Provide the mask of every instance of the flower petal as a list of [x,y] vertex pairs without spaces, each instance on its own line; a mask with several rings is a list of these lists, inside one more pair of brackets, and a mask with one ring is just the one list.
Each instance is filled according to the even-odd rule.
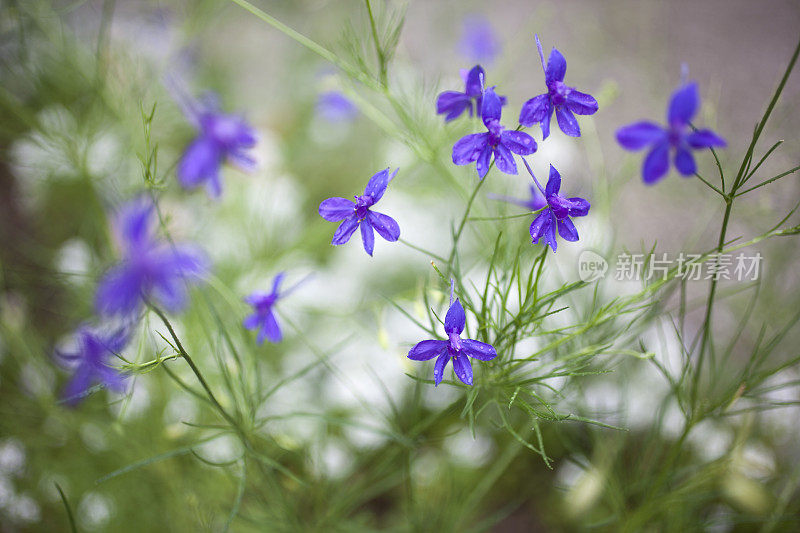
[[63,389],[62,394],[63,400],[69,405],[74,406],[82,400],[88,388],[90,387],[93,374],[88,365],[84,364],[77,367],[73,376]]
[[282,271],[280,272],[274,277],[272,287],[272,294],[277,295],[279,291],[280,285],[281,285],[286,273]]
[[629,150],[639,150],[647,146],[665,139],[667,134],[662,127],[654,123],[646,121],[642,121],[621,128],[617,130],[616,135],[617,140],[622,147]]
[[580,137],[580,129],[577,120],[572,112],[565,106],[558,106],[556,109],[556,115],[559,126],[563,133],[569,136],[576,137]]
[[643,179],[646,184],[653,184],[665,176],[669,168],[669,151],[670,145],[668,142],[662,141],[651,150],[646,157],[643,164]]
[[186,148],[178,165],[176,172],[179,181],[184,188],[190,189],[198,186],[203,182],[213,177],[218,176],[223,157],[223,150],[214,140],[206,136],[199,136]]
[[551,221],[551,217],[548,209],[546,209],[537,216],[532,222],[529,230],[533,244],[538,244],[539,239],[543,236]]
[[333,245],[340,245],[348,242],[354,231],[358,228],[359,222],[357,217],[354,213],[352,216],[344,220],[339,226],[333,236],[331,243]]
[[566,96],[566,107],[575,114],[582,115],[591,115],[598,111],[599,106],[595,98],[588,94],[572,89]]
[[504,144],[500,143],[493,150],[495,158],[495,164],[498,169],[507,174],[517,175],[518,171],[512,152]]
[[455,165],[464,165],[476,161],[481,153],[488,143],[488,133],[477,133],[464,136],[454,144],[452,155],[452,160]]
[[483,178],[487,174],[491,164],[491,158],[493,151],[491,147],[487,143],[477,159],[476,165],[476,169],[480,178]]
[[699,130],[686,136],[687,143],[693,148],[725,147],[728,143],[724,139],[708,129]]
[[471,97],[475,98],[480,96],[484,93],[485,74],[483,68],[479,65],[475,65],[469,72],[466,77],[465,86],[465,93],[468,98]]
[[524,103],[521,109],[519,117],[519,123],[524,126],[528,127],[541,122],[552,112],[550,104],[549,94],[542,94],[530,99]]
[[440,355],[436,361],[434,371],[435,386],[438,386],[441,382],[443,378],[443,373],[446,366],[450,358],[449,354],[446,351]]
[[677,89],[673,94],[670,101],[667,118],[669,124],[676,125],[688,124],[695,114],[699,105],[699,94],[697,82],[691,82]]
[[472,100],[468,95],[455,91],[445,91],[438,96],[436,104],[437,114],[446,114],[445,121],[450,121],[460,116],[468,108],[471,112]]
[[538,34],[535,34],[535,39],[539,55],[543,70],[546,75],[546,67],[544,57],[543,49],[541,43],[539,39]]
[[696,171],[696,164],[693,156],[687,148],[683,147],[679,147],[676,152],[674,161],[676,169],[684,176],[692,176]]
[[99,314],[103,315],[128,314],[133,312],[139,307],[141,300],[141,293],[143,286],[143,279],[139,271],[124,263],[108,271],[98,284],[95,301],[95,305]]
[[381,237],[388,241],[393,242],[398,240],[400,235],[400,229],[398,223],[390,216],[377,212],[369,211],[366,218]]
[[328,221],[334,222],[342,220],[353,214],[355,209],[355,204],[351,200],[340,197],[332,197],[325,200],[319,205],[318,212],[321,217]]
[[550,211],[550,223],[547,227],[544,232],[544,238],[546,242],[551,248],[555,252],[557,251],[557,247],[556,232],[557,223],[556,219],[551,210]]
[[473,373],[470,361],[468,357],[462,354],[453,355],[453,368],[457,377],[464,383],[471,386],[473,383]]
[[265,338],[266,339],[273,343],[280,343],[283,337],[281,329],[272,310],[269,310],[263,320],[262,327],[259,332],[257,340],[258,344],[262,344]]
[[545,188],[545,196],[548,198],[553,195],[558,193],[560,191],[561,181],[561,177],[559,172],[550,164],[549,176],[548,181]]
[[546,114],[540,124],[543,137],[543,141],[549,136],[550,132],[550,123],[551,123],[553,107],[551,103],[548,100],[548,110]]
[[461,352],[475,359],[487,361],[494,359],[497,355],[495,348],[489,344],[470,339],[462,339],[461,344]]
[[154,211],[154,204],[148,199],[142,198],[127,203],[121,208],[116,217],[115,226],[120,237],[123,243],[128,249],[137,248],[146,244],[151,239],[151,227],[152,215]]
[[244,328],[250,330],[254,329],[259,326],[261,320],[258,314],[254,313],[245,318],[242,323]]
[[548,84],[553,81],[563,81],[566,70],[566,61],[563,55],[554,47],[553,47],[549,56],[546,71],[545,70],[546,81]]
[[456,299],[450,306],[446,315],[444,323],[445,331],[447,333],[454,333],[461,334],[464,330],[466,318],[464,309],[460,303],[459,299]]
[[369,181],[365,189],[364,195],[372,196],[373,204],[378,202],[382,197],[389,183],[395,176],[399,169],[395,169],[390,175],[389,168],[388,168],[375,174]]
[[369,220],[363,219],[360,226],[362,239],[364,248],[367,254],[371,256],[373,255],[374,247],[374,231],[371,224],[370,224]]
[[557,222],[558,232],[561,237],[568,241],[573,242],[579,239],[578,233],[572,221],[568,217],[563,219]]
[[504,130],[501,134],[501,141],[510,151],[519,155],[530,155],[537,151],[537,144],[533,138],[525,132],[512,130]]
[[484,124],[487,125],[492,121],[501,119],[502,109],[502,101],[492,88],[489,88],[484,91],[482,99],[481,110],[481,116]]
[[409,359],[419,361],[425,361],[447,352],[448,342],[443,340],[425,340],[416,344],[409,352],[407,356]]
[[572,204],[567,214],[571,217],[576,217],[585,216],[588,214],[590,207],[590,203],[586,200],[582,198],[578,197],[573,197],[568,199]]

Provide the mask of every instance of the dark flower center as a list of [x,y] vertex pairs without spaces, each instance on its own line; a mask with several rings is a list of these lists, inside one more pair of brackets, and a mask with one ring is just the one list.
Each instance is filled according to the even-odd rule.
[[461,348],[461,341],[460,334],[453,332],[449,332],[449,351],[453,354],[460,352]]
[[567,199],[557,194],[552,194],[548,199],[548,203],[553,213],[559,221],[565,218],[569,215],[569,210],[573,205],[573,203]]
[[493,119],[486,125],[488,130],[489,136],[489,146],[496,147],[501,141],[501,135],[505,128],[501,125],[499,120]]
[[370,207],[375,203],[371,195],[360,195],[362,196],[355,195],[356,203],[355,210],[359,220],[362,220],[366,217]]
[[555,106],[562,105],[566,102],[566,98],[569,94],[571,92],[571,88],[567,86],[561,81],[553,81],[548,84],[548,87],[551,101]]

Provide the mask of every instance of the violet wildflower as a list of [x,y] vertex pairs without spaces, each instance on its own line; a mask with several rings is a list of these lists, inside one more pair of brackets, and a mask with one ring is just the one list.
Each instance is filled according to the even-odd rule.
[[517,174],[517,167],[512,153],[525,156],[532,154],[538,149],[535,140],[525,132],[514,130],[506,130],[500,123],[502,107],[500,98],[491,87],[484,92],[481,109],[482,120],[488,131],[483,133],[470,134],[459,140],[453,147],[452,158],[453,163],[457,165],[464,165],[476,161],[476,167],[479,177],[483,178],[488,171],[493,158],[498,169],[507,174]]
[[570,217],[580,217],[588,214],[590,207],[589,201],[578,197],[566,198],[559,194],[561,183],[561,176],[554,167],[550,164],[549,178],[544,191],[526,161],[522,159],[526,167],[547,201],[547,206],[533,221],[530,227],[530,235],[534,244],[538,244],[540,238],[544,238],[545,242],[552,248],[553,252],[557,251],[556,231],[564,240],[573,242],[579,239],[578,233]]
[[116,369],[109,365],[109,360],[123,349],[129,340],[129,334],[126,328],[121,328],[108,332],[102,332],[84,325],[77,330],[74,337],[76,344],[73,350],[66,351],[56,350],[56,356],[74,367],[72,378],[61,393],[66,403],[73,405],[79,402],[85,395],[93,383],[99,383],[112,390],[121,392],[125,389],[124,376]]
[[354,103],[342,94],[336,91],[327,91],[319,95],[316,105],[316,112],[318,116],[331,123],[344,122],[352,121],[358,114],[358,110]]
[[541,62],[545,75],[545,80],[548,92],[528,100],[521,109],[519,120],[520,124],[527,127],[539,122],[544,140],[549,136],[551,119],[554,111],[560,128],[567,136],[580,137],[580,129],[575,114],[582,115],[593,115],[598,109],[598,102],[588,94],[580,92],[564,83],[566,68],[566,61],[563,55],[554,47],[545,66],[543,50],[537,34],[535,38]]
[[450,306],[446,315],[444,325],[448,340],[425,340],[418,343],[410,350],[407,357],[412,360],[419,361],[425,361],[437,357],[434,368],[434,378],[436,387],[442,381],[444,370],[448,362],[452,359],[454,372],[459,379],[467,385],[473,385],[473,371],[469,357],[486,362],[493,359],[498,355],[495,348],[489,344],[470,339],[462,339],[460,335],[464,331],[466,318],[464,309],[457,298],[453,302],[452,288],[451,290]]
[[438,96],[436,104],[437,110],[437,114],[445,114],[445,121],[450,121],[460,116],[464,111],[468,111],[471,118],[473,115],[473,99],[475,103],[476,112],[480,110],[484,87],[485,74],[483,69],[480,65],[476,65],[464,76],[465,88],[464,92],[454,91],[444,91]]
[[122,250],[122,257],[119,263],[108,271],[99,283],[96,298],[96,308],[102,315],[124,315],[136,312],[144,300],[151,299],[170,311],[178,311],[185,306],[187,299],[187,284],[201,278],[208,271],[208,262],[204,255],[196,248],[186,245],[175,245],[163,242],[156,238],[153,226],[155,206],[149,200],[140,199],[131,202],[123,207],[117,217],[115,228]]
[[227,160],[245,171],[252,171],[255,167],[255,160],[246,152],[256,144],[255,130],[240,116],[220,112],[215,98],[206,98],[205,103],[195,102],[185,103],[184,107],[188,118],[199,131],[198,136],[185,149],[177,168],[177,177],[183,188],[192,189],[204,184],[210,197],[217,198],[223,193],[220,172],[221,165]]
[[459,44],[459,48],[462,54],[471,61],[478,63],[491,63],[500,52],[500,45],[497,37],[488,20],[484,17],[480,15],[469,15],[463,19],[462,33],[462,37]]
[[726,146],[726,141],[709,129],[692,131],[690,123],[697,111],[700,101],[697,83],[691,82],[678,88],[672,95],[667,113],[668,126],[664,127],[649,121],[638,122],[619,129],[616,134],[618,142],[627,150],[639,150],[649,146],[650,150],[643,163],[642,172],[644,182],[651,185],[667,175],[670,165],[670,152],[674,153],[674,163],[677,170],[684,176],[690,176],[696,173],[696,163],[690,150]]
[[286,295],[279,292],[280,286],[285,276],[285,272],[280,272],[273,280],[271,292],[267,293],[260,292],[252,293],[243,300],[254,308],[254,313],[245,318],[242,326],[249,330],[258,329],[257,340],[257,344],[263,344],[265,339],[273,343],[279,343],[282,339],[282,332],[275,315],[273,308],[277,301],[281,298]]
[[388,168],[377,173],[369,180],[363,195],[355,195],[355,202],[341,197],[333,197],[325,200],[319,205],[318,212],[326,220],[333,222],[342,221],[334,234],[331,244],[340,245],[347,242],[355,231],[360,225],[363,245],[366,252],[372,257],[374,246],[374,230],[386,240],[392,242],[397,241],[400,235],[400,228],[394,219],[384,214],[375,212],[370,209],[381,199],[389,183],[397,173],[398,168],[390,175]]

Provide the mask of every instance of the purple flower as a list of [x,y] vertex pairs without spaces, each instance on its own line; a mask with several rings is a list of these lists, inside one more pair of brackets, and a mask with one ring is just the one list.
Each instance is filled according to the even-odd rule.
[[382,197],[389,183],[394,177],[398,170],[390,174],[388,168],[375,174],[368,183],[363,195],[355,195],[356,202],[340,197],[328,198],[321,203],[318,209],[320,215],[326,220],[333,222],[342,221],[335,233],[332,240],[332,245],[340,245],[347,242],[360,224],[364,249],[372,257],[374,246],[374,235],[373,228],[383,238],[391,242],[397,241],[400,235],[400,230],[396,221],[391,217],[370,210]]
[[619,129],[616,134],[617,140],[627,150],[639,150],[649,146],[650,150],[643,163],[642,174],[645,183],[652,184],[664,177],[669,169],[670,152],[674,152],[674,165],[683,176],[692,176],[696,171],[696,163],[690,150],[726,146],[726,141],[709,129],[691,131],[690,122],[699,107],[699,96],[697,83],[691,82],[678,88],[672,95],[667,114],[668,127],[664,127],[648,121],[638,122]]
[[546,67],[541,44],[537,34],[535,38],[545,76],[548,92],[528,100],[521,109],[519,120],[520,124],[527,127],[537,123],[541,125],[543,140],[549,136],[551,119],[554,110],[560,128],[565,135],[576,137],[580,136],[580,129],[575,114],[582,115],[593,115],[598,109],[598,104],[593,97],[564,84],[564,78],[566,70],[566,61],[564,57],[556,48],[552,49]]
[[[538,244],[540,238],[544,238],[545,242],[551,247],[554,252],[557,250],[556,229],[563,239],[573,242],[579,239],[578,233],[570,217],[578,217],[587,215],[591,205],[587,200],[578,197],[566,198],[560,195],[561,176],[551,164],[549,178],[545,189],[541,191],[547,201],[547,206],[533,221],[530,227],[530,233],[533,244]],[[525,160],[523,159],[526,167],[536,183],[537,187],[541,190],[541,186]]]
[[464,92],[452,91],[445,91],[440,94],[437,99],[437,114],[445,114],[445,121],[450,121],[460,116],[465,110],[469,112],[469,116],[473,117],[473,99],[476,103],[476,110],[480,109],[481,102],[484,91],[484,86],[485,74],[483,69],[480,65],[476,65],[465,75],[465,88]]
[[77,330],[74,337],[77,344],[72,351],[66,351],[56,350],[56,356],[74,367],[73,376],[62,392],[62,397],[69,405],[75,405],[84,397],[93,383],[99,383],[108,388],[120,392],[125,390],[124,375],[108,364],[109,359],[120,352],[125,346],[130,338],[127,328],[121,328],[108,332],[103,332],[84,325]]
[[525,155],[533,154],[537,148],[535,140],[525,132],[514,130],[506,130],[500,123],[502,108],[502,102],[493,89],[489,88],[484,92],[481,109],[482,120],[488,131],[484,133],[470,134],[459,140],[453,147],[452,158],[453,163],[457,165],[464,165],[476,161],[476,167],[479,177],[483,178],[488,171],[493,157],[498,169],[507,174],[517,174],[517,167],[512,154]]
[[533,184],[529,185],[530,195],[528,199],[522,199],[511,197],[491,194],[486,195],[492,199],[503,201],[517,205],[532,211],[537,211],[548,205],[547,202],[543,194],[537,186]]
[[182,186],[187,189],[192,189],[204,184],[210,197],[217,198],[222,194],[222,185],[220,175],[220,167],[226,160],[249,172],[255,168],[255,161],[246,151],[256,145],[256,131],[240,116],[221,113],[215,98],[206,98],[204,102],[184,102],[186,115],[199,131],[198,135],[185,149],[177,168],[177,177]]
[[473,373],[470,358],[485,361],[493,360],[497,355],[495,348],[489,344],[470,339],[462,339],[460,335],[464,330],[466,318],[464,310],[458,299],[453,300],[451,291],[451,303],[445,318],[444,327],[449,340],[425,340],[418,343],[410,350],[407,357],[412,360],[425,361],[437,357],[434,369],[434,377],[436,387],[442,381],[444,369],[448,362],[452,359],[454,372],[461,381],[469,386],[473,385]]
[[117,217],[115,228],[122,250],[122,257],[119,263],[108,271],[99,283],[96,296],[96,309],[103,315],[124,315],[136,312],[145,299],[152,299],[170,311],[178,311],[185,306],[187,299],[187,284],[201,278],[208,270],[207,258],[198,250],[188,245],[173,245],[159,241],[154,234],[153,219],[155,208],[150,200],[140,199],[128,203],[121,210]]
[[463,21],[462,37],[459,44],[459,48],[462,54],[471,61],[478,63],[491,63],[500,52],[500,45],[497,37],[491,26],[486,18],[480,15],[468,15]]
[[262,345],[265,339],[273,343],[279,343],[282,339],[282,332],[274,314],[273,307],[277,301],[288,293],[280,294],[279,291],[280,286],[285,276],[285,272],[281,272],[274,277],[271,292],[267,293],[260,292],[252,293],[243,300],[254,308],[254,312],[243,320],[243,325],[247,330],[258,329],[257,343]]
[[354,104],[342,94],[336,91],[327,91],[319,95],[316,105],[316,111],[317,115],[331,123],[344,122],[352,121],[358,115],[358,110]]

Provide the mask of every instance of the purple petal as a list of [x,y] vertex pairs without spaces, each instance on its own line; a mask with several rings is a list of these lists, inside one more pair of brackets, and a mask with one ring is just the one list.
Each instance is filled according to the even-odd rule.
[[546,81],[549,84],[554,81],[563,81],[566,70],[566,61],[563,55],[554,47],[551,51],[548,61],[545,73]]
[[477,159],[476,165],[476,169],[481,180],[488,172],[491,162],[491,157],[493,153],[492,147],[486,144],[482,151]]
[[369,211],[366,218],[381,237],[388,241],[393,242],[398,240],[400,235],[400,228],[396,221],[391,217],[381,213]]
[[176,171],[178,179],[183,187],[189,189],[196,187],[208,180],[218,176],[223,157],[223,152],[220,146],[210,137],[200,136],[191,143],[184,152]]
[[507,174],[516,175],[518,172],[517,167],[512,153],[504,144],[500,143],[494,148],[495,164],[498,169]]
[[436,104],[437,114],[446,114],[445,121],[450,121],[460,116],[468,108],[471,112],[472,100],[468,95],[455,91],[445,91],[438,96]]
[[450,358],[449,354],[446,351],[440,355],[436,361],[434,369],[435,386],[438,386],[441,382],[443,378],[443,373],[446,366]]
[[315,112],[326,121],[333,123],[352,121],[358,114],[358,109],[352,101],[342,94],[336,91],[329,91],[320,94],[317,100],[315,108]]
[[568,241],[573,242],[579,239],[578,233],[572,221],[568,218],[561,219],[557,222],[558,232],[561,236],[563,238]]
[[272,287],[272,294],[276,296],[279,292],[279,289],[285,277],[286,273],[282,271],[280,272],[274,277]]
[[127,314],[134,312],[140,304],[141,293],[143,286],[143,279],[139,271],[124,263],[111,269],[101,280],[98,285],[95,302],[98,313],[102,315]]
[[153,281],[151,292],[151,296],[169,312],[177,312],[183,309],[188,302],[187,288],[185,282],[178,277],[162,276]]
[[485,125],[488,125],[492,120],[501,120],[502,108],[502,104],[501,100],[492,88],[489,88],[484,91],[482,99],[481,114],[482,119]]
[[456,299],[450,306],[446,315],[444,324],[446,333],[455,333],[459,334],[463,332],[465,325],[466,318],[464,309],[460,303],[459,299]]
[[373,204],[378,202],[382,197],[389,183],[396,175],[399,169],[395,169],[391,174],[388,168],[375,174],[369,181],[365,189],[364,195],[372,196]]
[[705,129],[703,130],[699,130],[686,136],[687,143],[693,148],[725,147],[727,144],[725,140],[710,130]]
[[250,330],[254,329],[259,326],[261,320],[258,314],[254,313],[245,318],[242,323],[244,328]]
[[538,34],[535,34],[535,39],[540,59],[542,65],[543,71],[546,74],[547,69],[546,68],[544,57],[543,49],[541,43],[539,39]]
[[409,352],[407,356],[410,360],[423,361],[429,360],[441,354],[446,354],[448,345],[448,341],[438,340],[425,340],[416,344]]
[[227,152],[226,156],[228,161],[244,172],[252,172],[256,170],[257,166],[256,160],[243,150],[235,149]]
[[482,151],[488,145],[488,133],[477,133],[464,136],[454,145],[452,155],[452,160],[455,165],[464,165],[477,160]]
[[126,388],[125,376],[115,369],[102,363],[96,370],[96,375],[99,381],[104,384],[106,388],[118,392],[123,392]]
[[586,216],[588,214],[590,207],[590,203],[586,200],[582,198],[578,197],[573,197],[568,199],[572,204],[569,209],[568,214],[569,216],[574,217]]
[[538,244],[539,239],[542,238],[545,232],[548,228],[551,221],[551,216],[548,209],[538,215],[533,221],[529,229],[533,244]]
[[665,176],[669,168],[669,150],[670,146],[668,142],[661,142],[654,147],[648,154],[645,159],[643,165],[643,179],[646,184],[653,184]]
[[320,204],[318,209],[319,215],[327,221],[336,222],[344,219],[353,214],[355,209],[355,204],[351,200],[340,197],[333,197],[325,200]]
[[69,382],[67,383],[62,392],[62,398],[70,405],[75,405],[80,401],[87,390],[90,387],[93,374],[88,365],[82,364],[75,369],[75,372]]
[[364,248],[367,254],[371,256],[373,255],[374,247],[374,231],[372,226],[369,220],[365,219],[362,220],[360,225],[362,240]]
[[550,223],[546,228],[543,235],[546,242],[551,248],[555,252],[557,251],[557,247],[556,232],[557,223],[556,219],[551,210],[550,210]]
[[549,136],[550,132],[550,125],[552,117],[553,107],[548,98],[548,110],[546,114],[540,124],[543,137],[543,141]]
[[274,312],[271,310],[267,312],[262,325],[262,328],[259,332],[257,340],[260,345],[266,339],[273,343],[279,343],[282,339],[282,332],[277,322]]
[[461,53],[471,60],[490,62],[496,57],[499,52],[500,46],[497,38],[490,24],[484,17],[477,15],[472,15],[465,18],[463,22],[462,38],[460,42],[460,47]]
[[676,152],[675,157],[675,165],[678,171],[684,176],[692,176],[696,171],[696,164],[693,156],[687,147],[679,147]]
[[476,98],[482,96],[484,91],[485,75],[484,71],[480,65],[477,65],[471,69],[467,75],[465,85],[465,93],[467,97]]
[[470,339],[463,339],[461,343],[462,348],[461,352],[475,359],[486,361],[494,359],[497,355],[495,348],[489,344]]
[[542,94],[530,99],[524,103],[521,109],[519,117],[519,123],[524,126],[528,127],[537,123],[541,123],[551,112],[549,94]]
[[151,234],[151,223],[154,206],[150,199],[140,198],[140,199],[129,202],[122,207],[117,215],[115,225],[120,236],[124,244],[128,249],[137,248],[146,244],[150,240]]
[[591,115],[598,111],[599,106],[595,98],[588,94],[572,89],[566,96],[566,107],[575,114],[582,115]]
[[558,106],[556,109],[556,115],[559,126],[563,133],[569,136],[576,137],[580,137],[580,129],[577,120],[571,111],[565,106]]
[[642,121],[621,128],[617,130],[616,135],[617,140],[622,147],[629,150],[638,150],[665,139],[667,134],[662,127],[652,122]]
[[676,125],[688,124],[695,114],[699,105],[699,94],[697,82],[691,82],[681,87],[674,92],[670,101],[667,118],[669,124]]
[[501,134],[501,141],[510,151],[519,155],[530,155],[537,151],[537,144],[533,138],[525,132],[512,130],[504,130]]
[[560,191],[561,181],[561,177],[559,172],[551,164],[550,166],[548,182],[545,188],[545,196],[548,198],[553,195],[558,193]]
[[340,245],[348,242],[354,232],[358,227],[359,221],[357,217],[354,213],[352,216],[344,220],[339,226],[334,234],[331,244],[334,245]]
[[221,197],[222,193],[222,184],[220,176],[218,172],[214,174],[209,176],[205,183],[205,186],[208,196],[213,199],[217,199]]
[[453,369],[458,378],[464,383],[471,386],[473,383],[473,375],[471,363],[468,357],[462,354],[453,356]]

